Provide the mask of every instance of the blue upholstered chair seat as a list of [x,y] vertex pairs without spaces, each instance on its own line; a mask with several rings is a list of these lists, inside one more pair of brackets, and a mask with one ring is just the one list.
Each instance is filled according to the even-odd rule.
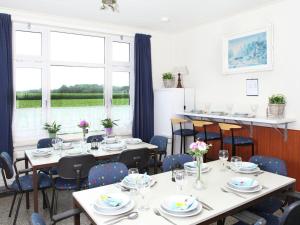
[[174,167],[177,163],[178,164],[182,167],[183,167],[184,163],[193,161],[193,157],[189,155],[185,154],[178,154],[176,155],[170,155],[165,158],[162,166],[163,172],[171,171],[173,166]]
[[[194,133],[193,129],[182,129],[182,135],[185,136],[193,136],[194,134]],[[176,135],[181,135],[181,130],[175,130],[174,133]]]
[[[70,179],[64,179],[60,177],[56,177],[58,178],[55,178],[55,189],[60,190],[76,190],[77,188],[77,184],[76,180]],[[80,184],[80,188],[84,188],[87,187],[87,179],[83,179]]]
[[[253,144],[253,140],[250,138],[237,136],[235,137],[234,138],[234,144],[239,145],[249,144]],[[227,137],[223,138],[223,143],[226,144],[230,144],[231,146],[232,142],[232,137]]]
[[44,173],[49,175],[49,174],[53,175],[57,175],[58,174],[57,169],[58,168],[52,168],[48,169],[41,169],[42,173],[43,171]]
[[[33,189],[33,180],[32,175],[27,175],[19,177],[19,180],[21,187],[23,191],[32,191]],[[42,173],[38,175],[39,181],[39,188],[42,189],[51,187],[51,180],[49,176],[45,174]],[[12,183],[11,188],[12,188],[16,191],[20,191],[16,180]]]
[[[256,214],[265,219],[266,219],[267,222],[266,225],[279,225],[280,223],[280,218],[274,215],[265,213],[254,213]],[[235,223],[234,225],[249,225],[245,223],[244,223],[240,221],[240,222]]]
[[[220,139],[220,133],[216,132],[206,132],[207,138],[207,140],[213,140]],[[203,141],[205,140],[205,132],[198,132],[196,135],[196,139],[199,139]]]

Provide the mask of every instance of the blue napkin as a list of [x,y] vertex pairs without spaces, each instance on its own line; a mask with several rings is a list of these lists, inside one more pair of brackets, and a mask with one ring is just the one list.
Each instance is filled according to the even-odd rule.
[[110,196],[105,195],[101,195],[100,198],[101,202],[102,202],[106,205],[112,207],[117,207],[121,205],[122,204],[122,200],[115,198],[114,198]]

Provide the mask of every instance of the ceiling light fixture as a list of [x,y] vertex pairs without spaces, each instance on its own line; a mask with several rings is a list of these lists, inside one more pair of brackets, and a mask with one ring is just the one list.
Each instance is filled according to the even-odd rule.
[[117,0],[101,0],[101,5],[102,3],[101,10],[105,10],[109,8],[114,12],[118,12],[118,7]]

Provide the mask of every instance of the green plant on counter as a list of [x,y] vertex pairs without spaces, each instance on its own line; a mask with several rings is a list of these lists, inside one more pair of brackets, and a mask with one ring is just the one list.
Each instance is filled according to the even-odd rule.
[[52,124],[46,123],[45,122],[44,129],[46,130],[50,133],[55,134],[60,131],[61,127],[62,126],[58,124],[54,121]]
[[172,73],[168,72],[166,74],[165,72],[162,76],[163,80],[172,80],[173,78],[173,77]]
[[284,95],[280,94],[275,94],[270,97],[269,98],[269,104],[286,104],[286,99]]
[[118,126],[116,122],[117,121],[119,120],[112,120],[109,118],[105,118],[107,119],[101,120],[101,125],[105,128],[112,128],[114,126]]

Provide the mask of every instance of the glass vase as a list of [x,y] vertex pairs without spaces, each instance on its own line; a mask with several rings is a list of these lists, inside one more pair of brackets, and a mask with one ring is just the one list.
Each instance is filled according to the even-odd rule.
[[203,183],[203,181],[201,179],[201,167],[203,162],[203,158],[202,156],[198,156],[196,157],[197,167],[197,171],[195,183],[194,185],[195,189],[200,190],[204,188]]

